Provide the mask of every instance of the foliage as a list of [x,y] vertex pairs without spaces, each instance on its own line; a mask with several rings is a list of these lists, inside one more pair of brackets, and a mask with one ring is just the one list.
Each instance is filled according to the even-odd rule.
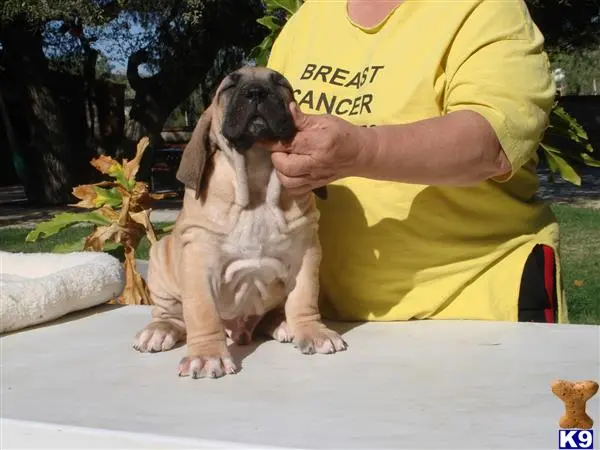
[[251,50],[249,57],[255,60],[256,64],[260,66],[266,66],[270,50],[282,27],[293,14],[299,9],[304,0],[267,0],[265,3],[265,15],[257,20],[259,24],[268,29],[269,33],[262,41],[259,45]]
[[78,18],[82,18],[88,23],[99,24],[104,22],[107,16],[113,8],[117,7],[123,1],[89,0],[29,0],[25,1],[21,0],[4,0],[0,5],[0,20],[8,21],[13,19],[18,16],[23,15],[27,17],[32,25],[49,21],[54,19],[63,20],[72,20]]
[[[553,70],[560,68],[565,71],[565,80],[558,83],[560,87],[565,87],[561,95],[593,95],[600,92],[600,47],[591,49],[586,48],[573,50],[568,52],[560,51],[551,52],[550,55]],[[594,90],[594,81],[596,84]]]
[[562,178],[571,183],[580,186],[581,178],[575,169],[579,165],[585,165],[593,167],[600,167],[600,160],[595,158],[594,150],[591,145],[587,134],[583,127],[570,115],[561,106],[555,105],[551,112],[549,127],[547,128],[544,139],[540,146],[540,158],[544,161],[553,173],[559,173]]
[[103,251],[122,247],[124,252],[125,287],[118,302],[128,304],[150,304],[151,300],[145,283],[135,266],[135,251],[144,236],[153,244],[157,241],[155,230],[150,220],[151,204],[152,200],[161,199],[168,195],[150,193],[147,184],[135,180],[143,154],[149,144],[149,138],[143,138],[138,144],[135,157],[130,161],[126,159],[121,163],[108,156],[103,155],[92,160],[91,164],[101,173],[109,176],[112,180],[86,185],[79,185],[73,189],[73,195],[81,200],[73,206],[89,210],[81,213],[60,213],[52,219],[39,224],[26,237],[26,242],[33,242],[40,238],[47,238],[76,224],[91,223],[95,226],[91,233],[81,241],[54,249],[59,252],[72,251]]
[[576,49],[596,47],[600,41],[600,0],[526,0],[533,19],[544,34],[547,48],[553,51],[571,51]]
[[[546,162],[553,173],[559,173],[562,178],[578,186],[582,183],[575,166],[582,164],[600,168],[600,159],[596,156],[585,131],[579,123],[561,107],[556,104],[551,112],[549,126],[539,150],[540,159]],[[266,0],[266,15],[257,21],[269,30],[269,34],[253,50],[251,54],[255,59],[257,65],[266,65],[273,44],[286,21],[297,11],[302,4],[302,0]],[[545,17],[539,8],[545,9],[550,2],[546,1],[543,5],[536,0],[530,2],[530,9],[538,12],[538,17]],[[589,7],[592,3],[596,8],[596,17],[600,12],[599,2],[594,1],[583,2]],[[578,13],[574,13],[575,17],[581,19]],[[591,29],[598,30],[592,26],[588,32],[592,33]]]
[[[18,153],[20,148],[33,148],[25,162],[26,179],[40,179],[40,183],[26,183],[28,200],[40,203],[64,204],[68,202],[73,185],[89,182],[91,174],[70,168],[77,162],[78,168],[86,167],[90,157],[101,153],[131,157],[140,138],[148,135],[153,145],[146,153],[137,180],[149,180],[153,150],[162,144],[161,132],[166,121],[176,108],[199,89],[202,106],[210,100],[210,93],[224,75],[242,65],[249,50],[267,34],[255,20],[263,14],[264,8],[261,0],[30,0],[0,0],[0,76],[10,80],[12,92],[23,92],[10,107],[20,113],[24,111],[37,119],[27,121],[31,132],[22,131],[11,151]],[[126,83],[126,121],[112,120],[108,127],[100,126],[100,115],[95,113],[92,99],[99,93],[94,82],[98,77]],[[80,76],[84,91],[59,92],[47,87],[53,80],[64,79],[64,72]],[[27,94],[34,86],[46,93],[44,105],[35,108],[29,104]],[[110,139],[100,140],[95,136],[107,130],[111,132]],[[83,120],[72,120],[71,110],[80,112]],[[75,108],[61,110],[59,106],[73,101]],[[51,113],[57,126],[45,126]],[[195,114],[199,103],[196,96],[191,102]],[[120,71],[124,78],[117,75],[107,71]],[[105,64],[107,56],[115,68]],[[48,164],[49,159],[60,171]],[[52,111],[46,105],[57,105]]]

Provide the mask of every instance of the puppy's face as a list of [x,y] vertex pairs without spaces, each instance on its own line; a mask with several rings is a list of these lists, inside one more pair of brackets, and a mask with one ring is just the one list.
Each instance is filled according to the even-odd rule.
[[251,148],[256,141],[290,140],[294,135],[296,130],[288,105],[293,101],[293,91],[291,86],[284,76],[272,70],[259,67],[245,67],[230,74],[222,81],[216,92],[214,101],[221,116],[216,119],[220,122],[221,133],[237,151],[243,151]]
[[[277,72],[266,68],[256,67],[244,67],[230,74],[221,82],[209,107],[203,112],[185,149],[177,174],[177,179],[186,186],[195,190],[197,199],[199,197],[207,158],[218,148],[229,156],[238,155],[252,148],[257,141],[265,141],[290,140],[295,136],[296,128],[289,107],[294,98],[292,87],[286,78]],[[322,198],[326,198],[326,187],[315,189],[315,194]]]

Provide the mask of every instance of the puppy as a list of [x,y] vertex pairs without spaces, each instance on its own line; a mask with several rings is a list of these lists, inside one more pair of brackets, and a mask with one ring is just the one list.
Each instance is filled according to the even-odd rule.
[[318,305],[321,250],[317,232],[319,216],[313,193],[293,197],[282,187],[272,164],[270,152],[258,142],[292,139],[296,131],[288,105],[294,100],[292,87],[282,75],[269,69],[245,67],[228,75],[220,84],[210,105],[201,116],[182,157],[176,178],[185,185],[183,206],[172,233],[153,245],[150,252],[148,284],[153,303],[151,323],[137,334],[134,348],[141,352],[167,351],[185,340],[188,354],[178,365],[179,376],[216,378],[239,371],[225,343],[228,335],[235,344],[248,344],[258,332],[281,342],[291,342],[304,354],[344,351],[347,345],[339,334],[327,328],[321,321]]

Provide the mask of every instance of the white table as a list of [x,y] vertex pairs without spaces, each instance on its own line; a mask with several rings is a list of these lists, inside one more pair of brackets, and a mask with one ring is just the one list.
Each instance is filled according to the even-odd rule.
[[[176,365],[186,351],[183,347],[161,354],[139,354],[130,347],[134,334],[150,319],[149,307],[131,306],[114,308],[103,307],[51,324],[0,338],[2,357],[2,447],[107,448],[337,448],[341,449],[410,448],[474,448],[557,448],[557,423],[564,406],[549,390],[553,379],[600,379],[600,326],[457,322],[374,323],[342,328],[350,350],[334,355],[302,355],[290,345],[270,341],[232,350],[235,356],[244,360],[241,373],[216,380],[197,380],[176,377]],[[596,441],[600,440],[600,393],[588,403],[588,411],[596,421]]]

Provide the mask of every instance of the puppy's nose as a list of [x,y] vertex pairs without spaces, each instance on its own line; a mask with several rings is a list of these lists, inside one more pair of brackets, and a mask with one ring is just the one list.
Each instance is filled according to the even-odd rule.
[[263,87],[259,85],[254,85],[249,87],[246,91],[246,97],[253,102],[259,103],[265,100],[268,95],[267,90]]

